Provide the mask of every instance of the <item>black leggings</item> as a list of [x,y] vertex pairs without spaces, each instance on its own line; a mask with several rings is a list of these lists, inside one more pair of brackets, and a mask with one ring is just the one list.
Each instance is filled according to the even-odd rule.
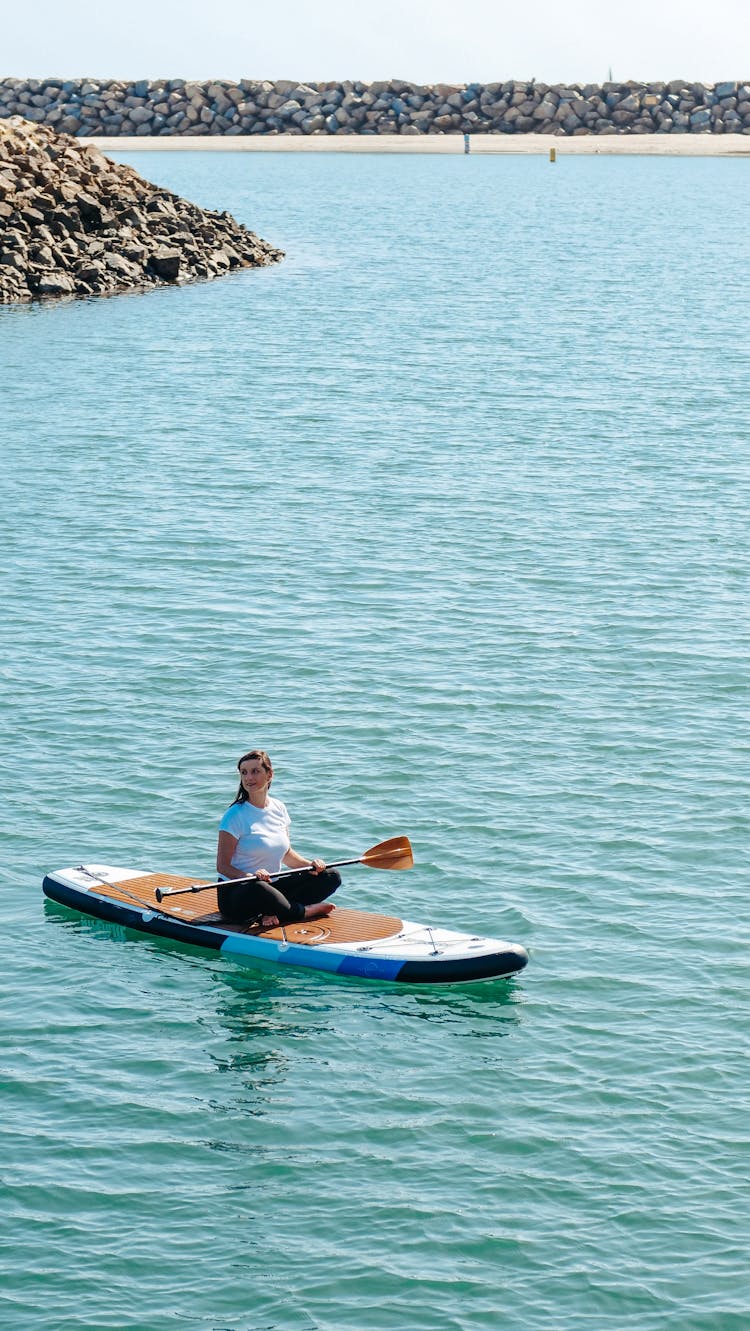
[[217,891],[218,907],[223,918],[232,923],[246,922],[261,915],[276,915],[282,924],[298,922],[304,918],[306,906],[320,903],[332,895],[340,885],[342,876],[335,870],[329,869],[315,875],[307,868],[281,878],[280,885],[257,880],[236,884],[222,884]]

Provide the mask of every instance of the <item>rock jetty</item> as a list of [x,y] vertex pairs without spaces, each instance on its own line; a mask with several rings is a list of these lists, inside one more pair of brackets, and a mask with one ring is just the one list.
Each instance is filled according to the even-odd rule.
[[619,134],[750,134],[750,80],[701,84],[678,79],[655,83],[551,84],[533,81],[422,85],[405,81],[304,83],[247,79],[197,82],[180,79],[121,81],[94,79],[66,80],[52,77],[40,80],[0,79],[0,120],[13,114],[77,137],[204,135],[498,134],[548,133],[558,135]]
[[92,145],[85,145],[43,126],[14,118],[0,122],[0,304],[69,296],[90,297],[210,278],[236,269],[269,265],[284,256],[280,252],[226,214],[205,210],[145,180],[132,168],[112,162]]

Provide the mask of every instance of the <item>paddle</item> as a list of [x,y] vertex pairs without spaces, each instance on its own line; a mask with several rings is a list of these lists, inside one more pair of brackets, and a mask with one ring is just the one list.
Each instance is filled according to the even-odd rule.
[[[402,836],[389,839],[372,847],[357,858],[334,862],[326,867],[333,868],[356,864],[362,864],[372,868],[395,870],[410,869],[414,862],[412,848],[407,837]],[[239,879],[196,885],[182,889],[155,889],[155,899],[160,903],[167,897],[199,893],[229,885],[249,883],[257,880],[254,874]],[[301,871],[298,869],[286,869],[270,875],[272,881]]]

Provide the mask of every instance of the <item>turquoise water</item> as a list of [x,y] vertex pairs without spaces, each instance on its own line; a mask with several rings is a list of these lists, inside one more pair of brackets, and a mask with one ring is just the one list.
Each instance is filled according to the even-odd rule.
[[[180,290],[0,313],[3,369],[3,728],[3,1128],[0,1310],[14,1331],[90,1328],[197,1331],[744,1331],[748,1324],[747,1064],[749,563],[747,162],[730,160],[579,159],[146,153],[127,157],[144,174],[208,206],[228,209],[288,253],[281,267]],[[255,970],[129,935],[42,904],[43,872],[84,861],[211,874],[217,821],[235,791],[235,758],[253,743],[269,748],[299,850],[345,859],[393,833],[411,836],[418,864],[410,875],[348,870],[343,901],[523,942],[532,962],[515,981],[416,991]]]

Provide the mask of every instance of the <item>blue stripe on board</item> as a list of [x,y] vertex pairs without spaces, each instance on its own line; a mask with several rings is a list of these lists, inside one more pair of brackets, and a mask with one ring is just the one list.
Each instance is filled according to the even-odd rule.
[[243,935],[230,935],[221,946],[221,954],[231,954],[255,957],[261,960],[270,960],[285,964],[292,964],[335,973],[340,969],[341,955],[323,952],[308,945],[300,945],[277,943],[272,940]]
[[338,973],[342,975],[348,975],[374,979],[393,980],[397,978],[404,964],[403,960],[396,960],[352,955],[345,957],[338,969]]

